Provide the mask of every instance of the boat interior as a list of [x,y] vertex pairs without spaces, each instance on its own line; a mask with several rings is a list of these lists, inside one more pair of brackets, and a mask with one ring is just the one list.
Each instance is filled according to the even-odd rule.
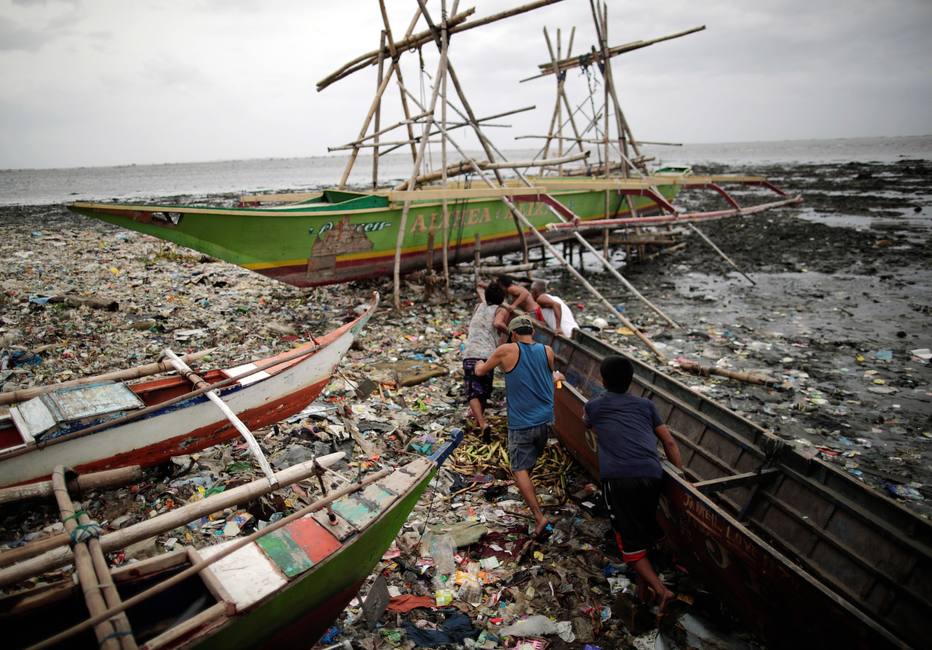
[[[757,425],[638,360],[630,357],[636,372],[629,392],[652,400],[674,436],[682,454],[686,477],[696,489],[778,551],[796,559],[801,567],[892,629],[908,630],[913,644],[932,635],[932,526],[876,490],[867,489],[848,474],[818,459],[807,457]],[[582,402],[601,393],[600,360],[611,354],[628,355],[578,329],[571,340],[539,327],[535,338],[553,347],[558,366]]]

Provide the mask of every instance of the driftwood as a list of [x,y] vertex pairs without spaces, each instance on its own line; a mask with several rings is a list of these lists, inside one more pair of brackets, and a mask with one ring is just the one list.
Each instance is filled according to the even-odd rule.
[[70,307],[74,307],[87,306],[94,309],[101,309],[113,312],[119,310],[119,304],[117,301],[96,297],[84,297],[68,294],[49,297],[48,303],[60,303]]
[[677,358],[678,368],[703,376],[717,375],[750,383],[764,385],[779,385],[781,381],[768,375],[753,372],[735,371],[702,364],[698,362],[682,358]]

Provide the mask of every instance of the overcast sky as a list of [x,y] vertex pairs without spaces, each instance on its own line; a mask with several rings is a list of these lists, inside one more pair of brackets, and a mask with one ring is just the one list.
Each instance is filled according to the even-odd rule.
[[[377,0],[175,0],[0,0],[0,168],[57,167],[320,155],[356,137],[375,88],[374,66],[317,93],[315,83],[347,60],[377,47],[381,22]],[[932,134],[932,2],[928,0],[846,0],[840,4],[809,0],[620,2],[609,2],[611,46],[705,25],[706,31],[624,55],[613,61],[620,97],[636,138],[689,143]],[[513,139],[516,134],[545,134],[554,102],[554,77],[518,84],[548,58],[541,28],[562,29],[565,49],[570,27],[577,26],[574,55],[595,41],[588,0],[566,0],[549,7],[454,37],[450,55],[478,116],[535,104],[536,112],[500,120],[516,127],[491,133],[500,147],[528,146]],[[395,35],[403,34],[416,5],[415,0],[388,0]],[[481,17],[528,1],[473,0],[460,3]],[[406,53],[405,83],[420,94],[417,53]],[[570,71],[567,82],[572,101],[582,101],[587,80],[579,71]],[[398,118],[398,94],[390,87],[382,124]],[[437,50],[424,48],[425,69],[434,74]],[[438,16],[440,0],[429,0]]]

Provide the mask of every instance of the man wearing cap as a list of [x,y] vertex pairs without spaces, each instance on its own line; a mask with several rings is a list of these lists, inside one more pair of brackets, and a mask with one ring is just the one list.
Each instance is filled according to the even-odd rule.
[[493,372],[500,365],[505,373],[508,420],[508,452],[515,481],[535,520],[534,537],[543,542],[554,529],[542,512],[529,473],[547,443],[554,417],[554,384],[564,379],[563,375],[554,369],[554,356],[551,347],[533,341],[534,323],[528,316],[517,316],[508,324],[510,341],[498,347],[487,360],[476,365],[474,373],[479,376]]

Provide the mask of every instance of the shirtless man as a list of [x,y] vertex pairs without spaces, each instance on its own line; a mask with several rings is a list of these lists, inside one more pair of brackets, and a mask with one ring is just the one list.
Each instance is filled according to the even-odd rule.
[[[521,310],[531,317],[541,322],[545,322],[542,310],[537,302],[528,290],[514,281],[514,279],[506,275],[498,276],[498,284],[502,286],[505,290],[507,295],[511,300],[510,304],[503,304],[503,306],[511,315],[516,310]],[[507,330],[503,329],[496,322],[496,326],[502,334],[507,334]],[[507,320],[504,325],[507,327]]]

